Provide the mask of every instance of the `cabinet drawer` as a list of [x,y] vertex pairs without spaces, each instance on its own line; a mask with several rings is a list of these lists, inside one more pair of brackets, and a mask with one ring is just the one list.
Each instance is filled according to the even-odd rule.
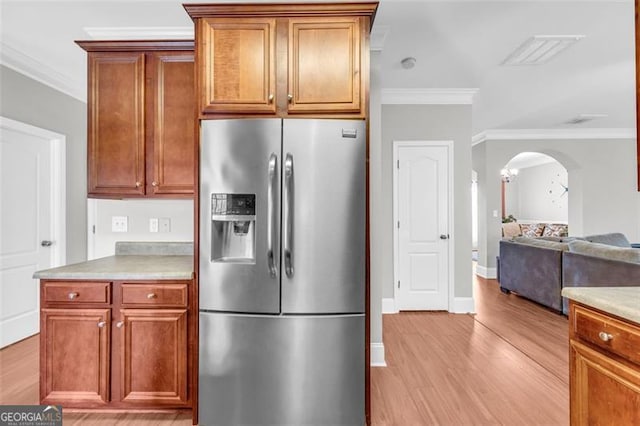
[[591,343],[597,346],[636,363],[640,364],[640,327],[609,317],[581,306],[574,305],[574,320],[572,326],[576,337],[580,339]]
[[44,303],[67,303],[71,304],[92,303],[99,303],[106,304],[110,303],[110,294],[111,282],[72,282],[74,281],[58,282],[44,282]]
[[188,292],[187,283],[171,282],[160,284],[149,284],[127,283],[122,283],[122,305],[166,306],[187,307],[187,302]]

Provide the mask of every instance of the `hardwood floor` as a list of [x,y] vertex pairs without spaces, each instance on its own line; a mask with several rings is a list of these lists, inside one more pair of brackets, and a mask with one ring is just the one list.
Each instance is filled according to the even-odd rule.
[[477,315],[419,312],[383,316],[383,337],[388,368],[372,368],[372,421],[375,426],[388,425],[569,425],[568,364],[568,323],[566,318],[517,296],[501,294],[497,281],[478,278],[474,283]]
[[[477,279],[474,283],[477,315],[418,312],[383,316],[385,350],[388,368],[372,368],[372,421],[375,426],[448,425],[569,425],[568,373],[568,327],[566,318],[514,295],[501,295],[496,280]],[[38,404],[38,336],[34,336],[0,351],[0,404]],[[76,413],[64,412],[64,425],[191,425],[191,417],[185,414],[139,413]]]

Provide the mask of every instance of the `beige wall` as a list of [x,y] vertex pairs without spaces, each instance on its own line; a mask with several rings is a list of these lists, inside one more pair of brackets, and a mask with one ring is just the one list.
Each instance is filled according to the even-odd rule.
[[454,214],[452,228],[452,236],[454,243],[454,254],[451,265],[455,277],[454,298],[472,298],[471,262],[471,105],[382,105],[381,172],[381,212],[379,224],[381,252],[378,269],[383,298],[393,298],[393,141],[421,140],[426,141],[453,141],[453,167],[454,171],[453,194]]

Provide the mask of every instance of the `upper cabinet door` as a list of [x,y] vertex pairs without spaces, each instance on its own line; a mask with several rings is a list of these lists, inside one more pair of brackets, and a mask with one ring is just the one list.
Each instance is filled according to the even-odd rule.
[[315,17],[311,18],[289,18],[289,62],[288,87],[289,113],[304,113],[308,112],[325,113],[340,113],[359,112],[361,108],[361,43],[361,32],[358,17]]
[[199,21],[199,56],[200,104],[203,113],[257,113],[276,114],[275,92],[276,83],[275,68],[275,54],[276,20],[272,18],[204,18]]
[[117,194],[123,196],[145,194],[145,130],[144,110],[145,60],[144,53],[134,52],[91,52],[89,56],[88,131],[89,135],[88,148],[89,169],[88,184],[89,195],[106,196]]
[[147,166],[152,177],[147,183],[147,193],[155,195],[166,194],[193,194],[195,177],[195,128],[196,122],[194,60],[193,52],[154,52],[148,54],[149,89],[147,94],[152,97],[150,108],[147,115],[149,121],[148,125],[147,142],[152,148],[153,163]]

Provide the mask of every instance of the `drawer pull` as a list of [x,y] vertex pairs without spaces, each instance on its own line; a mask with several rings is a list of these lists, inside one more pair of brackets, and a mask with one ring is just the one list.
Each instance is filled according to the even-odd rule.
[[105,321],[101,321],[97,323],[97,325],[99,328],[103,328],[106,324],[106,322]]
[[148,295],[147,293],[147,298],[150,299],[156,299],[157,297],[158,296],[154,293],[149,293]]
[[68,299],[72,300],[76,299],[79,295],[79,293],[75,292],[70,292],[68,295]]
[[122,321],[120,321],[116,323],[116,327],[118,328],[122,328],[124,324],[124,322]]
[[603,331],[602,331],[599,333],[599,337],[602,341],[607,342],[612,340],[613,338],[614,337],[610,334]]

